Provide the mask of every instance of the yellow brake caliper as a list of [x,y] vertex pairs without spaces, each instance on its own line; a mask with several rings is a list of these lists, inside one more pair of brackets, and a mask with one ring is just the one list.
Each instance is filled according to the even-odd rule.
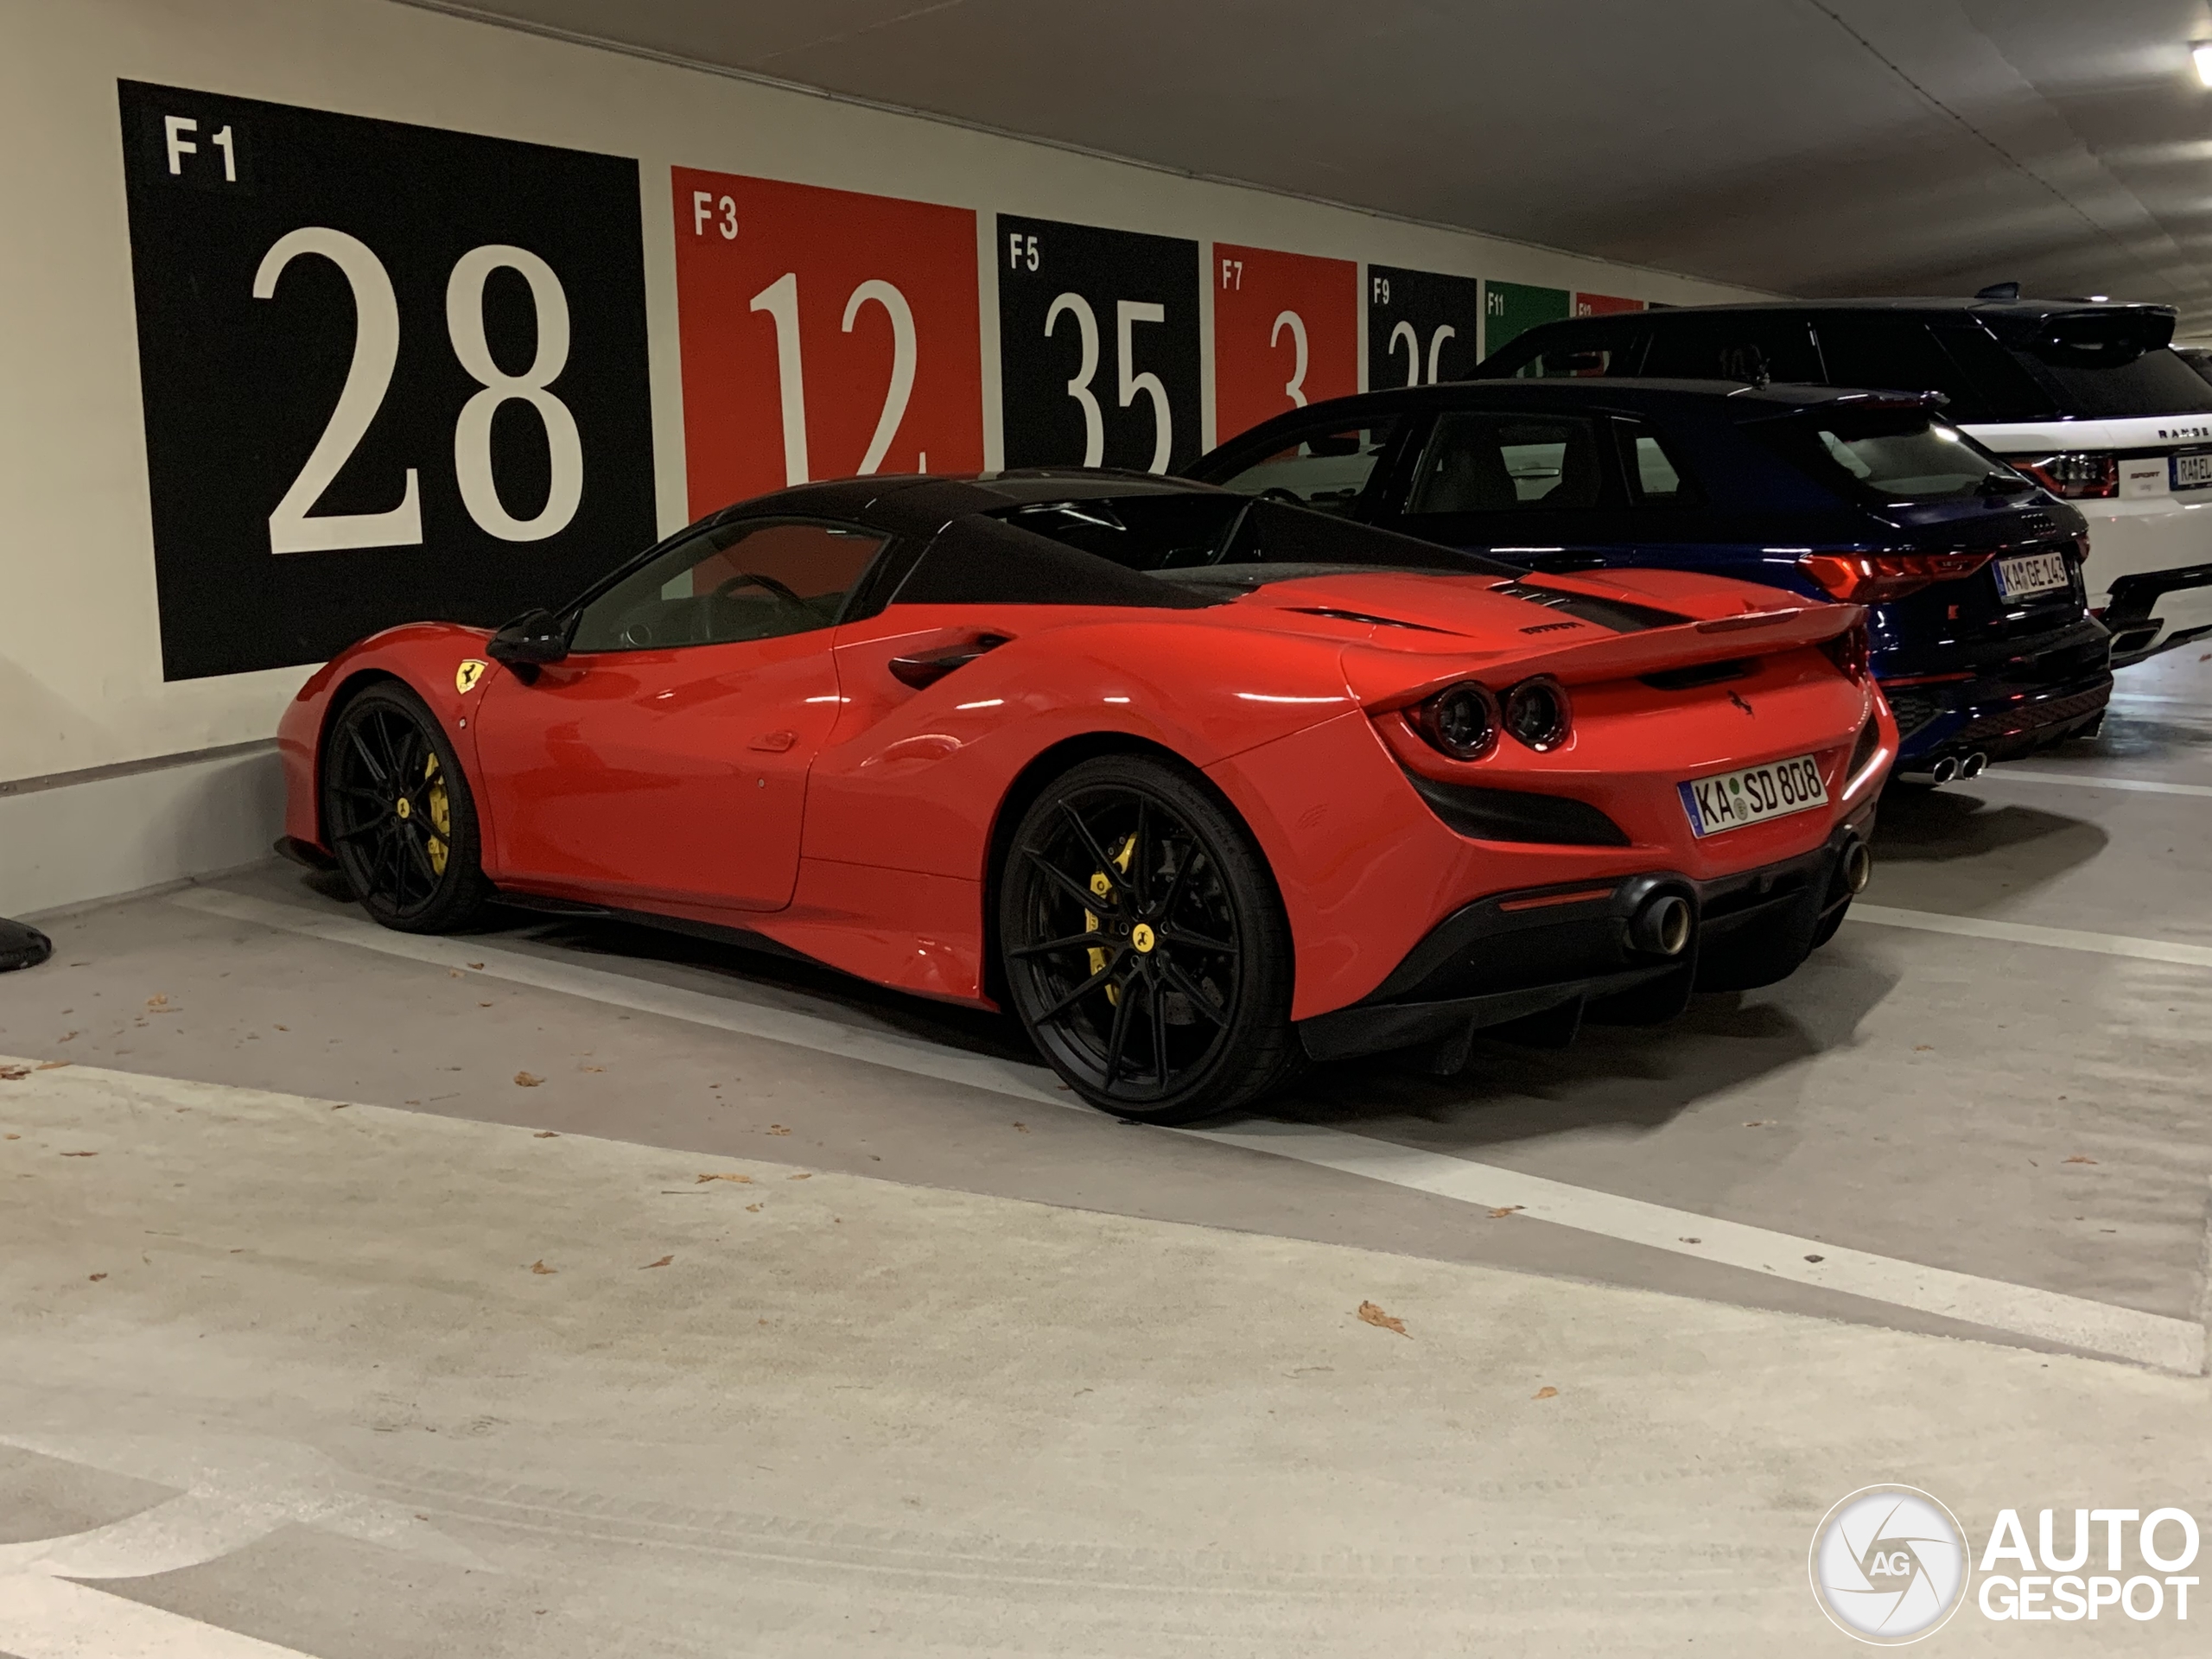
[[[1102,900],[1110,896],[1114,889],[1112,880],[1103,870],[1095,871],[1089,882],[1090,890]],[[1112,860],[1116,868],[1126,876],[1134,854],[1135,835],[1133,830]],[[1103,970],[1108,960],[1107,954],[1102,948],[1091,947],[1087,951],[1091,973],[1095,975]],[[1097,932],[1102,925],[1099,916],[1086,909],[1084,915],[1086,932]],[[1106,989],[1110,1003],[1118,1005],[1118,988],[1109,984]]]
[[433,833],[428,839],[428,855],[435,873],[442,877],[447,868],[450,835],[450,802],[436,755],[433,753],[426,758],[424,778],[428,785],[425,798]]

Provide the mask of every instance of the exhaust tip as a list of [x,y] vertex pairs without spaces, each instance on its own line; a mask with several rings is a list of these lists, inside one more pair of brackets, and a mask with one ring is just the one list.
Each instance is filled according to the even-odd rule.
[[1630,941],[1641,951],[1669,957],[1680,956],[1689,944],[1694,927],[1694,915],[1688,901],[1677,893],[1663,893],[1650,899],[1636,913],[1630,923]]
[[1864,841],[1854,839],[1847,843],[1842,855],[1841,873],[1847,892],[1854,898],[1863,893],[1871,880],[1872,861],[1870,849]]
[[1949,783],[1959,776],[1959,763],[1951,756],[1943,756],[1936,760],[1929,769],[1929,775],[1933,782],[1940,785]]
[[1988,765],[1988,757],[1983,752],[1974,752],[1963,759],[1959,764],[1957,776],[1961,780],[1970,780],[1981,775]]

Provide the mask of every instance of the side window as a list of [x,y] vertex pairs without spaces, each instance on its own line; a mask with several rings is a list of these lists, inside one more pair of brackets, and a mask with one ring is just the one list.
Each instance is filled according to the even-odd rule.
[[1986,419],[1978,390],[1922,321],[1875,313],[1825,317],[1816,326],[1829,384],[1840,386],[1912,391],[1938,391],[1951,399],[1947,413],[1952,419]]
[[570,647],[576,652],[605,652],[740,642],[824,628],[836,622],[847,598],[886,539],[874,532],[817,523],[741,521],[718,524],[676,543],[588,602],[581,613]]
[[1691,505],[1699,499],[1698,493],[1668,444],[1656,432],[1638,420],[1616,419],[1613,425],[1619,442],[1623,467],[1633,500],[1640,505]]
[[1564,330],[1547,342],[1537,353],[1514,371],[1516,378],[1594,378],[1636,374],[1643,341],[1641,329],[1618,325],[1598,325]]
[[1827,380],[1808,325],[1801,319],[1752,313],[1693,316],[1650,324],[1650,343],[1640,372],[1644,378],[1720,379],[1752,383],[1761,378],[1784,382],[1822,384]]
[[1395,428],[1395,421],[1386,420],[1367,426],[1314,431],[1230,476],[1214,480],[1224,487],[1246,494],[1292,500],[1318,511],[1348,517],[1368,481]]
[[1410,514],[1454,514],[1596,507],[1603,493],[1603,473],[1593,423],[1579,417],[1459,412],[1440,417],[1417,470],[1406,511]]

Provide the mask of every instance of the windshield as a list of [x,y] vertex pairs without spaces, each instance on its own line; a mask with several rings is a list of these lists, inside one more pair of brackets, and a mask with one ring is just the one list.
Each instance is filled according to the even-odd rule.
[[1954,427],[1916,411],[1816,411],[1773,424],[1772,438],[1790,459],[1824,481],[1842,486],[1852,493],[1884,501],[1935,501],[1993,493],[2026,493],[2034,484],[1980,448]]
[[1509,567],[1287,504],[1225,494],[1193,494],[1085,499],[1022,507],[1001,515],[1012,524],[1137,572],[1167,577],[1212,571],[1243,586],[1329,570],[1390,569],[1462,575],[1512,575]]

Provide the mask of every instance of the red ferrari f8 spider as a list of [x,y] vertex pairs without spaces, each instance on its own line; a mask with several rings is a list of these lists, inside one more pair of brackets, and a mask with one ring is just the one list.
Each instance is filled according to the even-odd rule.
[[423,623],[378,634],[318,671],[283,718],[289,852],[340,870],[375,918],[404,931],[461,929],[495,901],[711,930],[927,996],[1014,1011],[1052,1065],[1087,1101],[1129,1118],[1179,1122],[1253,1100],[1306,1060],[1415,1048],[1440,1071],[1464,1066],[1476,1030],[1563,1042],[1584,1018],[1652,1024],[1681,1012],[1692,991],[1771,982],[1833,933],[1868,872],[1866,838],[1897,732],[1866,672],[1863,613],[1719,578],[1656,569],[1533,578],[1284,503],[1141,475],[1038,470],[970,479],[877,478],[797,487],[715,513],[627,563],[574,603],[499,630]]

